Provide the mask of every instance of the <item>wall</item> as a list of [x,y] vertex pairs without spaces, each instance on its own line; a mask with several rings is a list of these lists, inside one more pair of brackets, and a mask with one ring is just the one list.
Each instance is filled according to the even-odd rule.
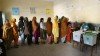
[[[32,20],[33,16],[36,16],[37,18],[38,23],[39,22],[41,17],[45,18],[45,22],[48,16],[53,17],[53,16],[52,12],[51,14],[46,14],[46,9],[49,9],[53,11],[53,2],[44,1],[40,0],[9,0],[11,1],[7,0],[2,0],[3,4],[2,2],[3,9],[2,7],[4,13],[6,13],[6,18],[16,18],[17,19],[17,23],[20,16],[24,16],[29,18],[29,20]],[[20,10],[20,15],[12,15],[12,8],[14,7],[18,7]],[[35,7],[36,9],[36,14],[31,14],[30,11],[30,7]]]
[[100,22],[100,15],[99,17],[100,13],[100,1],[98,0],[55,0],[54,3],[54,15],[57,15],[61,17],[61,16],[65,16],[69,18],[71,22],[72,21],[82,21],[94,23],[100,23],[99,20]]
[[0,1],[0,12],[2,7],[1,6],[1,2],[2,4],[1,0]]

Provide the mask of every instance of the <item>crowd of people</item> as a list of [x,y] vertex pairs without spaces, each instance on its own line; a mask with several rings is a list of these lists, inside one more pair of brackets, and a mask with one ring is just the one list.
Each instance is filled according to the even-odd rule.
[[[29,45],[33,43],[37,44],[41,43],[44,44],[42,43],[47,43],[51,44],[53,43],[57,44],[59,42],[66,43],[64,42],[70,43],[71,41],[72,34],[71,23],[70,24],[69,19],[63,16],[61,19],[58,19],[58,16],[54,17],[56,18],[51,19],[51,17],[48,17],[47,22],[44,22],[44,18],[40,18],[40,22],[38,24],[37,19],[36,17],[33,17],[32,21],[29,21],[27,17],[25,17],[21,16],[19,19],[18,25],[16,25],[16,19],[8,20],[7,18],[3,26],[3,35],[2,39],[4,40],[6,48],[10,48],[11,46],[12,40],[14,43],[14,47],[18,47],[19,43],[18,45],[18,38],[21,38],[21,43],[22,45],[25,44],[25,39],[27,39],[27,44]],[[52,19],[53,21],[53,22],[51,21]],[[40,42],[39,40],[40,38]]]

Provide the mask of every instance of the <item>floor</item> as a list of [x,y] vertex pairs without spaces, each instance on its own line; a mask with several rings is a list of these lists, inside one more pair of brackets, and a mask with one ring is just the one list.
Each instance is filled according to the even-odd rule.
[[[7,56],[90,56],[90,52],[88,51],[83,51],[85,52],[80,51],[80,49],[75,47],[73,48],[72,44],[61,43],[59,44],[43,44],[37,45],[33,44],[29,46],[28,45],[20,46],[18,47],[20,48],[13,48],[7,51]],[[100,54],[100,47],[98,46],[97,52],[95,51],[93,52],[93,56],[100,56],[99,52]]]

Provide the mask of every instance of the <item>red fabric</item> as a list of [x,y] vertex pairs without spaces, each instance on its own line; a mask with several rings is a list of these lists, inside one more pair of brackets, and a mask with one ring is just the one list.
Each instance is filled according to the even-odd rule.
[[71,42],[72,31],[70,27],[68,27],[67,30],[67,34],[66,38],[67,42]]

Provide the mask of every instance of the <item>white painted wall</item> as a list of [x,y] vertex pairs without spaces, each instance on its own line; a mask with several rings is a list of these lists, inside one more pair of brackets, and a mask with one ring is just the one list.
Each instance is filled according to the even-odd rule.
[[[36,16],[37,18],[38,23],[39,22],[41,17],[45,18],[45,22],[48,16],[53,17],[53,14],[48,14],[47,16],[46,11],[46,9],[51,9],[53,12],[53,2],[44,1],[40,0],[9,0],[11,1],[7,0],[2,0],[2,5],[3,9],[2,7],[4,13],[6,13],[7,18],[16,18],[17,19],[17,23],[18,21],[20,16],[24,16],[29,18],[29,20],[32,20],[33,16]],[[15,16],[17,15],[12,15],[12,7],[19,7],[20,11],[20,15],[19,15]],[[31,14],[30,11],[30,7],[36,7],[36,14]]]
[[54,15],[57,15],[61,17],[61,16],[65,16],[71,19],[69,20],[71,21],[82,21],[96,23],[100,23],[99,20],[100,22],[100,1],[98,0],[55,0],[54,3]]
[[[41,17],[44,17],[45,18],[45,22],[48,16],[49,16],[53,17],[53,13],[48,15],[46,15],[45,11],[46,13],[45,9],[51,9],[53,11],[54,8],[54,16],[56,15],[60,16],[58,17],[64,16],[68,17],[70,20],[71,21],[82,21],[96,23],[100,23],[99,20],[100,22],[100,15],[99,17],[100,11],[100,1],[98,0],[54,0],[54,1],[52,0],[53,2],[50,2],[50,0],[46,1],[48,0],[42,1],[44,0],[9,0],[11,1],[7,0],[2,0],[2,1],[0,0],[1,3],[0,3],[0,7],[2,7],[3,12],[6,13],[7,18],[16,18],[18,22],[19,16],[26,16],[31,20],[33,16],[35,16],[39,19],[36,20],[39,22]],[[20,15],[17,16],[13,15],[12,14],[12,7],[19,7],[20,9]],[[31,7],[36,7],[36,14],[30,14],[30,10],[29,8]],[[54,2],[54,4],[52,3]]]
[[0,1],[0,12],[2,7],[1,6],[1,2],[2,4],[1,0]]

